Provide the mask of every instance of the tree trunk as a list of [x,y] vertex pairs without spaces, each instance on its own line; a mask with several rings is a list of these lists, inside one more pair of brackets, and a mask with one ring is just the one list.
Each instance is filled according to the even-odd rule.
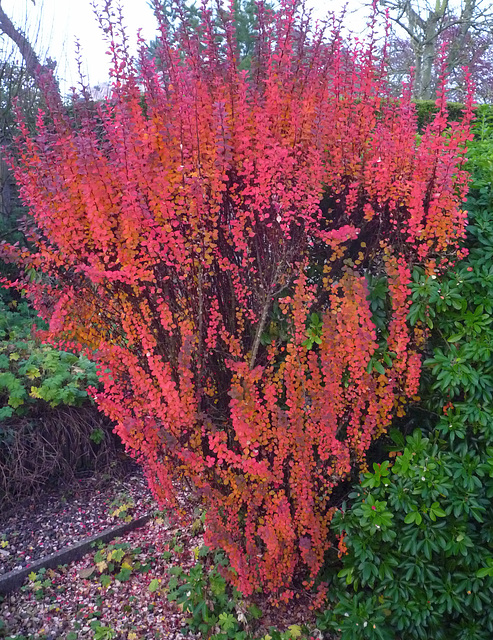
[[423,47],[423,54],[421,78],[421,84],[419,88],[419,98],[422,99],[428,100],[433,97],[436,88],[432,80],[433,65],[436,58],[436,38],[434,35],[436,31],[436,24],[430,24],[427,30],[425,43]]
[[43,68],[43,66],[40,61],[30,42],[22,32],[17,28],[14,25],[3,9],[0,4],[0,30],[15,43],[18,47],[26,66],[27,74],[35,78],[39,70]]

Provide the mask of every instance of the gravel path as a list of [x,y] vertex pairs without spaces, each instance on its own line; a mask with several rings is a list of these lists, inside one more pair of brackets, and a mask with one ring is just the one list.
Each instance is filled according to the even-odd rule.
[[[0,600],[0,638],[15,640],[187,640],[193,640],[193,634],[184,635],[181,631],[186,615],[175,604],[167,601],[166,591],[170,568],[179,566],[187,570],[196,563],[195,556],[204,541],[196,526],[198,514],[185,492],[180,497],[180,503],[188,515],[185,523],[179,528],[170,524],[165,515],[159,512],[139,468],[132,466],[123,478],[102,484],[97,478],[84,479],[69,491],[55,492],[33,502],[27,501],[8,514],[0,515],[1,551],[2,571],[23,566],[36,559],[105,529],[121,521],[121,517],[137,517],[155,509],[154,516],[146,525],[96,549],[77,562],[31,575],[21,589]],[[313,622],[313,614],[308,609],[308,601],[304,598],[279,608],[269,607],[264,598],[258,602],[264,614],[255,637],[262,637],[271,625],[282,630],[291,625]],[[314,638],[320,638],[319,632],[315,631]]]
[[0,575],[9,571],[27,566],[36,559],[50,554],[87,537],[98,533],[109,527],[140,516],[158,507],[152,497],[141,469],[130,462],[120,473],[120,479],[105,480],[98,476],[80,479],[76,485],[64,490],[54,491],[36,499],[36,501],[26,500],[4,515],[0,515]]
[[[48,493],[35,501],[27,500],[0,517],[0,573],[27,566],[33,561],[115,525],[154,511],[156,516],[144,526],[102,546],[100,553],[119,545],[132,569],[129,576],[118,576],[121,563],[111,572],[107,567],[101,574],[95,564],[96,549],[81,560],[31,577],[21,589],[0,600],[0,637],[22,637],[31,640],[81,640],[87,638],[134,640],[150,640],[154,638],[182,638],[183,613],[168,601],[164,592],[168,569],[175,564],[187,568],[196,563],[193,549],[202,543],[200,536],[194,536],[187,526],[181,531],[171,528],[166,517],[159,513],[140,467],[130,463],[118,479],[104,480],[99,477],[83,478],[75,486]],[[149,585],[156,578],[159,588],[150,590]]]
[[[134,570],[126,580],[117,580],[117,574],[106,571],[100,574],[95,566],[94,553],[88,555],[80,561],[45,573],[31,580],[19,591],[7,596],[0,606],[0,617],[4,622],[6,635],[22,634],[31,640],[79,640],[90,638],[128,640],[175,639],[184,637],[180,631],[185,616],[173,605],[167,601],[165,590],[167,579],[166,571],[175,563],[187,569],[195,563],[191,545],[197,546],[201,541],[186,535],[187,549],[165,560],[163,555],[170,556],[169,548],[177,542],[183,544],[186,540],[167,528],[162,520],[157,519],[111,543],[113,548],[117,545],[124,548],[125,553],[134,568],[140,564],[144,571]],[[158,580],[158,588],[150,591],[149,587],[152,580]],[[107,576],[109,581],[108,585],[101,583],[101,575]]]

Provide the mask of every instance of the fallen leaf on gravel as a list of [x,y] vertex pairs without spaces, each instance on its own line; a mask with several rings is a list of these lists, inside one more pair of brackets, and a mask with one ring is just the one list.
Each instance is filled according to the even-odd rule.
[[298,638],[302,635],[302,631],[300,626],[295,624],[290,626],[289,625],[288,629],[290,632],[291,638]]
[[124,557],[121,565],[123,569],[124,568],[133,569],[133,566],[132,557],[128,555]]
[[155,592],[159,587],[159,581],[156,579],[152,579],[148,587],[150,592]]
[[79,570],[79,577],[86,579],[90,577],[94,572],[95,568],[96,567],[92,566],[90,567],[86,567]]

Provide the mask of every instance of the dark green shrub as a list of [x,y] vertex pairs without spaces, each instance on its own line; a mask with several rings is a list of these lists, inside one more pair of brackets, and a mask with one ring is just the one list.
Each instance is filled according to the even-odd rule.
[[319,628],[338,630],[342,640],[379,639],[485,640],[493,637],[493,225],[493,127],[491,109],[479,109],[476,126],[477,138],[468,150],[474,181],[468,203],[469,222],[467,243],[469,256],[439,278],[416,268],[413,275],[410,321],[428,333],[428,352],[421,383],[421,403],[409,411],[407,423],[420,426],[407,440],[401,431],[392,431],[394,450],[401,453],[392,465],[388,460],[373,466],[373,472],[363,476],[361,484],[349,496],[350,509],[345,507],[334,516],[333,530],[344,537],[347,553],[342,559],[343,567],[329,590],[334,603],[319,619]]
[[[418,127],[419,131],[423,131],[426,126],[433,120],[438,111],[434,100],[418,100],[414,102],[418,121]],[[448,118],[450,122],[455,122],[460,121],[463,116],[465,105],[461,103],[447,102]],[[493,106],[488,104],[481,104],[476,107],[476,118],[480,121],[486,121],[490,123],[493,119]],[[475,135],[482,135],[476,124],[475,131]]]
[[[435,100],[417,100],[415,103],[416,111],[418,119],[418,127],[419,131],[423,131],[428,124],[433,120],[438,111]],[[463,116],[465,105],[460,103],[447,102],[448,115],[449,121],[460,121]]]
[[365,474],[361,485],[350,495],[351,509],[339,511],[333,521],[333,530],[343,537],[348,551],[339,577],[347,586],[329,618],[320,622],[321,627],[341,630],[343,640],[366,638],[447,639],[487,640],[493,636],[493,577],[486,574],[493,558],[493,513],[491,507],[493,492],[493,448],[488,448],[486,460],[480,453],[454,451],[440,436],[425,438],[418,430],[406,439],[406,445],[389,472],[388,463],[376,464],[372,473]]

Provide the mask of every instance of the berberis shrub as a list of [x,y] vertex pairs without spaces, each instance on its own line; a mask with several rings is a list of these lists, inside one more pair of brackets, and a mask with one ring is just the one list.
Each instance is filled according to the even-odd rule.
[[[438,116],[419,136],[408,87],[399,102],[389,99],[373,29],[366,44],[343,42],[337,19],[315,27],[298,2],[285,0],[273,20],[264,2],[256,4],[256,49],[249,71],[239,69],[233,7],[220,13],[219,27],[206,5],[197,29],[184,19],[171,38],[165,17],[157,11],[161,33],[155,60],[149,60],[144,46],[137,64],[129,58],[124,34],[112,18],[110,1],[101,17],[113,61],[112,98],[98,107],[75,95],[71,113],[65,110],[52,80],[44,78],[46,113],[40,113],[35,136],[22,123],[16,177],[35,222],[28,232],[36,251],[4,247],[4,257],[45,275],[43,281],[21,283],[49,322],[52,339],[85,351],[97,361],[104,390],[95,394],[100,409],[117,422],[120,436],[145,467],[153,490],[162,502],[176,507],[174,480],[187,476],[205,499],[207,546],[224,550],[232,568],[225,573],[246,596],[259,586],[287,600],[294,584],[311,586],[328,549],[333,487],[364,466],[366,450],[418,388],[422,331],[407,323],[412,266],[418,263],[429,275],[454,259],[466,225],[462,204],[467,185],[463,163],[472,109],[466,105],[464,120],[447,128],[445,94],[437,97]],[[368,298],[368,280],[385,276],[388,284],[377,326]]]

